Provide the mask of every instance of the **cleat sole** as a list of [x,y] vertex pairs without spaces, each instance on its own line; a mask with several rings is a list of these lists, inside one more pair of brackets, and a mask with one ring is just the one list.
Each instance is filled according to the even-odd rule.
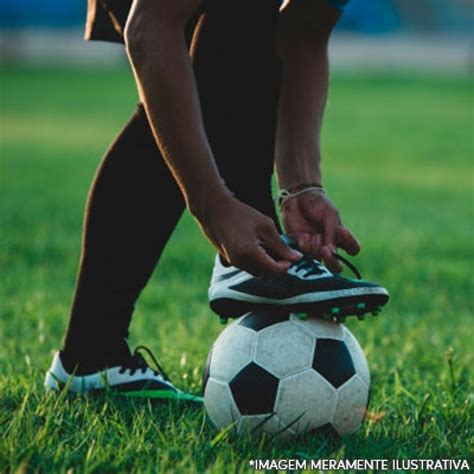
[[249,312],[262,310],[263,311],[286,311],[290,313],[296,313],[298,317],[303,320],[309,317],[318,317],[328,321],[335,320],[342,322],[344,317],[353,316],[362,316],[369,314],[377,315],[381,312],[381,308],[388,302],[388,296],[380,294],[363,295],[364,302],[361,302],[361,296],[355,297],[340,298],[311,304],[303,303],[305,304],[284,305],[238,301],[226,298],[218,299],[211,301],[210,305],[212,310],[220,316],[223,324],[227,323],[227,319],[232,318],[237,318]]

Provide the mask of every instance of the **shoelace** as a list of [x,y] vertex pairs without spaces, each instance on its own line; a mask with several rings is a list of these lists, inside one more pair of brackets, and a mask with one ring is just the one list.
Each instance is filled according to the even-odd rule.
[[[313,275],[318,275],[324,273],[324,269],[321,263],[317,260],[310,256],[306,254],[299,262],[294,265],[299,270],[306,270],[304,276],[307,277]],[[353,272],[357,279],[362,279],[361,275],[357,268],[349,261],[345,258],[338,254],[334,252],[333,256],[344,264]]]
[[[301,251],[294,240],[289,236],[284,234],[280,236],[284,243],[290,246],[290,247],[303,253],[303,258],[295,265],[298,270],[306,270],[305,276],[316,275],[324,273],[324,268],[320,262],[309,255]],[[357,279],[361,280],[362,276],[356,267],[349,261],[345,258],[333,251],[333,256],[344,264],[353,272]]]
[[[126,370],[130,371],[130,376],[139,371],[145,374],[148,369],[152,370],[154,375],[161,375],[165,381],[170,381],[169,377],[158,362],[150,349],[143,345],[135,348],[132,356],[125,362],[121,366],[119,372],[123,374]],[[144,352],[150,357],[154,364],[156,368],[151,368],[143,356],[140,351]]]
[[299,271],[305,271],[304,276],[307,277],[313,275],[319,275],[324,273],[324,269],[319,263],[318,261],[312,258],[308,255],[304,255],[304,256],[300,261],[295,264],[295,268]]

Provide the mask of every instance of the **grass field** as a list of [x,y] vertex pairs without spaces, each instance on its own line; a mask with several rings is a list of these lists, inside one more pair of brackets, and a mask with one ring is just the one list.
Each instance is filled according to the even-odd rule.
[[[474,462],[472,413],[474,397],[470,373],[473,363],[473,243],[474,231],[472,87],[467,79],[438,79],[418,77],[334,76],[324,135],[326,187],[363,244],[363,252],[356,260],[365,277],[382,282],[391,290],[392,301],[379,318],[348,324],[365,349],[373,375],[371,411],[377,415],[356,434],[338,441],[321,438],[305,438],[289,445],[273,441],[243,439],[234,441],[214,431],[201,412],[171,409],[145,402],[128,402],[110,396],[105,399],[44,397],[42,381],[54,350],[58,349],[66,322],[80,248],[81,216],[88,186],[102,153],[135,106],[136,94],[127,70],[42,69],[16,68],[1,71],[1,122],[0,214],[2,233],[0,249],[0,472],[247,472],[250,458],[464,458]],[[149,345],[178,384],[187,390],[199,391],[201,372],[208,349],[222,327],[207,307],[206,294],[213,253],[191,218],[185,216],[138,306],[132,327],[131,343]]]

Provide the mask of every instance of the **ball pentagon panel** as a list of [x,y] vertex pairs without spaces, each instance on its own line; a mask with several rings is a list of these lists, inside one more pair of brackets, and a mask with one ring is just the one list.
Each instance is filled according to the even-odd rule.
[[350,353],[344,341],[332,339],[318,339],[316,345],[313,363],[313,368],[336,388],[347,382],[356,373],[353,361]]
[[240,414],[245,415],[255,415],[272,413],[274,410],[274,405],[278,389],[279,380],[273,375],[260,366],[252,362],[244,368],[230,381],[229,386]]

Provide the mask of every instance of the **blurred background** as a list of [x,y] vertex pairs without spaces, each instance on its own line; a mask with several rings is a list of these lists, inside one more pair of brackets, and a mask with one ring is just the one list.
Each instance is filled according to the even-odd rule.
[[[334,67],[347,69],[362,68],[388,69],[394,68],[434,70],[445,73],[454,72],[468,73],[472,62],[472,35],[474,20],[474,4],[472,0],[352,0],[339,24],[338,32],[333,38],[331,55]],[[102,44],[88,47],[80,41],[87,0],[0,0],[0,58],[4,61],[39,61],[50,60],[68,62],[93,62],[107,65],[124,59],[121,47]]]
[[[468,458],[472,427],[472,341],[474,238],[474,121],[472,67],[473,0],[352,0],[331,41],[332,80],[323,133],[325,186],[364,249],[354,262],[367,279],[380,282],[390,290],[392,301],[379,319],[364,322],[348,321],[368,357],[373,377],[371,411],[387,415],[367,424],[361,435],[341,447],[341,457],[391,459]],[[90,182],[106,149],[136,107],[137,91],[121,45],[82,41],[87,0],[0,0],[0,267],[4,278],[0,278],[0,400],[5,436],[0,436],[0,472],[71,472],[77,466],[79,472],[157,472],[157,455],[163,472],[177,472],[173,463],[179,458],[182,466],[201,460],[199,472],[226,472],[233,463],[261,457],[222,443],[217,451],[204,442],[198,426],[195,437],[177,437],[176,425],[189,432],[188,419],[167,418],[161,435],[155,436],[157,420],[141,412],[132,437],[120,425],[130,426],[130,419],[104,416],[102,409],[89,417],[88,404],[74,404],[78,409],[63,417],[68,408],[54,402],[50,416],[40,397],[44,373],[63,338],[79,259],[83,210]],[[131,344],[147,344],[180,387],[195,393],[199,390],[201,370],[210,345],[222,328],[208,308],[207,290],[214,254],[191,217],[186,213],[138,305],[131,330]],[[299,457],[303,451],[285,451],[284,458]],[[310,458],[331,458],[335,453],[325,451]],[[211,470],[213,462],[222,469]],[[281,457],[276,451],[267,457]]]

